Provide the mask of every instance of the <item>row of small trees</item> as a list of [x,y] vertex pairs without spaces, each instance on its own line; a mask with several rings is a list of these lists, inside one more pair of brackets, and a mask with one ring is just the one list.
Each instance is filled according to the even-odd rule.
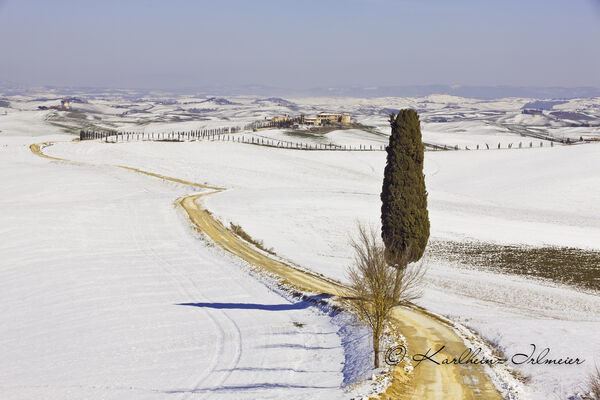
[[217,137],[228,134],[236,133],[249,129],[246,127],[223,127],[200,130],[161,132],[134,132],[112,131],[96,131],[80,130],[80,140],[91,140],[100,139],[108,141],[110,137],[115,141],[144,140],[175,140],[180,141],[185,139],[189,140],[193,139]]

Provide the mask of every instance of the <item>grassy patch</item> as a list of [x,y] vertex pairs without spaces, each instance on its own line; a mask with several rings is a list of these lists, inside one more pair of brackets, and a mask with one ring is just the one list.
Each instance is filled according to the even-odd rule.
[[249,234],[244,231],[242,227],[231,222],[230,227],[231,231],[244,240],[252,244],[258,248],[272,255],[277,255],[272,249],[268,249],[264,247],[264,243],[262,241],[253,239]]
[[70,111],[61,114],[54,112],[49,114],[46,118],[47,122],[62,129],[66,133],[78,135],[80,130],[88,130],[107,131],[111,130],[106,126],[111,126],[114,124],[107,122],[103,123],[104,126],[98,126],[92,121],[98,121],[97,116],[94,116],[92,120],[87,119],[87,114],[79,111]]
[[464,242],[439,241],[430,243],[427,252],[429,257],[447,260],[498,272],[528,276],[545,279],[585,289],[600,290],[600,251],[595,251],[564,247],[539,247],[503,245],[481,242]]
[[296,129],[292,129],[290,130],[286,130],[282,133],[289,136],[301,138],[316,139],[321,139],[323,135],[329,131],[325,132],[321,132],[313,131],[312,129],[308,130]]
[[306,129],[289,129],[284,131],[284,133],[293,136],[304,138],[313,138],[322,136],[330,132],[340,130],[360,130],[374,134],[382,136],[388,136],[383,133],[379,131],[376,127],[365,125],[358,123],[352,123],[344,125],[338,124],[333,124],[315,127],[311,127]]
[[85,120],[87,119],[87,115],[85,113],[78,111],[70,111],[66,113],[65,117],[66,119],[81,120]]
[[352,123],[348,129],[356,129],[371,133],[372,134],[387,137],[390,135],[382,132],[376,127],[359,123]]

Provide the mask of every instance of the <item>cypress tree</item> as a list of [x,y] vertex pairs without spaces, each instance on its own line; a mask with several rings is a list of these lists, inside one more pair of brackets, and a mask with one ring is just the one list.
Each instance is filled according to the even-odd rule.
[[382,238],[386,247],[386,258],[391,262],[397,263],[402,259],[402,267],[411,262],[416,262],[422,257],[429,238],[430,228],[427,206],[427,195],[423,171],[424,151],[418,114],[412,109],[403,109],[397,115],[390,114],[390,123],[392,131],[386,151],[387,157],[381,196],[382,204]]

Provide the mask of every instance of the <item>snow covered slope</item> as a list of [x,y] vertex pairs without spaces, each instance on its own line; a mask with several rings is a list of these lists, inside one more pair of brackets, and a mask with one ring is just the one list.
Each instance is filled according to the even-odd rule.
[[192,191],[189,187],[168,183],[124,170],[51,161],[34,156],[28,148],[32,138],[1,138],[0,143],[1,201],[0,228],[0,342],[3,348],[0,366],[0,398],[5,399],[118,399],[191,398],[195,399],[348,398],[342,388],[344,353],[336,324],[305,302],[287,301],[255,278],[233,259],[198,239],[172,201]]
[[[350,258],[348,240],[357,220],[378,224],[380,187],[385,155],[381,152],[311,152],[282,150],[232,143],[61,143],[45,150],[56,156],[95,162],[98,166],[62,164],[32,157],[26,136],[61,132],[61,126],[76,133],[78,124],[130,131],[163,132],[239,125],[277,115],[338,111],[351,112],[356,121],[378,128],[382,134],[357,130],[337,131],[315,137],[292,136],[280,131],[260,131],[250,135],[291,141],[375,146],[386,143],[388,113],[407,106],[420,111],[425,141],[453,146],[528,144],[527,132],[571,139],[600,137],[600,99],[571,100],[544,111],[541,118],[530,118],[521,111],[531,100],[518,98],[484,101],[448,96],[404,99],[306,98],[286,102],[258,101],[253,97],[231,97],[229,102],[189,96],[167,98],[152,94],[142,97],[127,92],[89,95],[85,103],[74,103],[75,112],[35,111],[39,105],[50,106],[61,100],[57,93],[9,97],[10,107],[0,114],[0,163],[3,182],[0,221],[0,299],[5,307],[0,326],[0,341],[8,348],[6,362],[0,365],[0,397],[14,398],[164,398],[321,398],[348,397],[339,387],[346,377],[342,371],[343,353],[336,327],[327,317],[283,299],[252,278],[232,259],[197,239],[171,202],[191,189],[106,167],[115,162],[197,182],[223,186],[229,190],[205,199],[209,209],[225,223],[232,221],[282,256],[306,267],[343,281]],[[593,145],[547,148],[538,149],[426,153],[426,168],[433,241],[495,243],[500,245],[565,246],[590,250],[600,249],[599,180],[600,147]],[[598,296],[551,283],[474,268],[444,259],[429,260],[428,287],[420,304],[477,330],[507,354],[528,350],[530,343],[551,347],[555,356],[586,356],[583,368],[520,367],[522,373],[532,376],[531,399],[572,393],[600,354]],[[573,126],[572,113],[584,116],[588,125]]]
[[[342,232],[351,232],[355,217],[376,222],[379,217],[379,196],[385,152],[313,152],[274,149],[234,143],[205,142],[189,143],[131,143],[108,145],[92,142],[76,144],[59,144],[48,150],[49,154],[96,162],[130,163],[148,170],[182,177],[189,180],[224,186],[232,189],[208,199],[210,207],[224,218],[233,220],[248,228],[251,235],[264,240],[296,261],[342,279],[343,266],[334,267],[326,258],[306,254],[306,248],[294,244],[293,236],[320,253],[343,257],[347,247]],[[534,149],[470,152],[426,152],[426,169],[433,237],[440,239],[471,239],[511,244],[548,245],[600,249],[600,215],[596,206],[600,200],[600,176],[594,172],[600,170],[600,146],[588,145]],[[287,228],[304,225],[299,231]],[[337,221],[334,230],[331,221]]]
[[[178,174],[182,178],[224,186],[227,190],[206,200],[209,209],[226,222],[233,221],[280,254],[304,266],[342,280],[350,257],[347,241],[358,219],[377,224],[379,216],[379,194],[385,154],[381,152],[314,152],[274,149],[228,142],[106,144],[86,142],[75,144],[59,144],[47,150],[49,154],[76,159],[131,165],[167,175]],[[552,245],[599,249],[600,217],[596,205],[600,199],[600,147],[595,145],[535,149],[471,152],[426,152],[426,170],[432,225],[432,240],[471,240],[520,245]],[[582,378],[581,373],[593,369],[594,357],[600,350],[600,341],[594,333],[600,328],[600,301],[598,296],[526,278],[483,271],[470,271],[459,265],[433,260],[429,268],[429,285],[421,304],[479,331],[508,355],[528,350],[531,343],[552,348],[552,355],[588,358],[583,368],[560,369],[550,366],[519,366],[523,374],[531,375],[530,398],[543,399],[552,393],[565,395],[574,391]]]

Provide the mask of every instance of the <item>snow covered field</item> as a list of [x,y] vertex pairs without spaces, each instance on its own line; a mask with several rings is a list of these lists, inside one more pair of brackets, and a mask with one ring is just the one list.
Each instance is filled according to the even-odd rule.
[[[5,311],[1,314],[0,341],[7,350],[0,366],[0,397],[7,398],[249,398],[349,398],[344,391],[344,351],[335,321],[305,304],[293,304],[250,275],[238,261],[198,239],[172,202],[192,189],[109,167],[110,163],[125,165],[187,180],[224,187],[228,190],[204,199],[206,206],[225,223],[232,221],[286,259],[342,281],[350,258],[348,240],[358,221],[378,224],[384,152],[313,152],[275,149],[227,142],[164,143],[139,142],[112,144],[94,142],[68,143],[70,137],[56,135],[65,127],[79,122],[62,112],[34,111],[38,104],[25,97],[12,99],[7,115],[0,114],[0,173],[3,182],[0,221],[0,299]],[[433,240],[536,246],[561,246],[600,251],[600,144],[517,150],[426,152],[426,170]],[[530,350],[530,344],[551,348],[551,356],[586,358],[582,366],[518,366],[519,371],[531,377],[526,398],[541,399],[573,393],[600,359],[600,296],[554,283],[501,274],[440,259],[428,260],[428,287],[419,304],[474,329],[508,355]],[[424,140],[447,145],[466,145],[529,142],[508,128],[521,120],[520,110],[529,99],[483,101],[433,95],[422,99],[295,99],[294,112],[352,111],[359,122],[387,131],[385,108],[415,107],[422,112]],[[216,100],[179,99],[173,106],[143,98],[117,110],[109,99],[96,99],[82,106],[87,123],[127,130],[164,131],[232,126],[291,111],[287,106],[237,97],[232,106]],[[386,143],[386,136],[362,131],[335,131],[318,138],[291,138],[304,143],[308,140],[346,145]],[[520,121],[560,137],[599,136],[598,128],[560,126],[545,110],[544,119]],[[51,139],[66,140],[45,149],[45,154],[97,164],[75,165],[35,158],[26,146]],[[600,100],[571,101],[554,108],[597,117]],[[209,119],[178,120],[204,107],[211,108]],[[256,137],[291,139],[275,130],[252,133]],[[127,110],[146,110],[122,115]]]
[[291,132],[279,129],[271,129],[248,133],[241,134],[247,142],[252,138],[259,141],[262,139],[271,141],[272,143],[281,145],[290,144],[299,144],[322,145],[337,147],[348,146],[354,148],[361,146],[372,146],[373,149],[379,149],[386,146],[389,139],[388,134],[381,134],[363,131],[356,129],[336,130],[322,134],[315,134],[308,132],[297,131]]
[[[208,142],[188,143],[132,143],[109,145],[93,142],[59,144],[47,150],[48,154],[89,161],[130,165],[160,173],[223,186],[229,189],[206,200],[207,207],[225,222],[233,221],[279,254],[316,271],[343,280],[349,260],[347,241],[357,220],[378,223],[380,179],[385,159],[382,152],[311,152],[275,149],[231,143]],[[587,172],[600,171],[600,146],[589,145],[514,151],[478,152],[426,152],[426,169],[432,224],[432,239],[473,240],[529,245],[551,245],[598,249],[600,234],[600,217],[595,206],[600,199],[600,175]],[[456,265],[437,261],[429,263],[428,288],[421,303],[431,310],[447,316],[479,331],[508,355],[529,350],[530,343],[549,348],[554,356],[587,358],[584,367],[527,366],[520,369],[532,378],[531,390],[533,399],[545,398],[550,393],[566,394],[573,391],[582,379],[581,370],[592,370],[600,347],[600,341],[595,333],[600,329],[600,298],[596,295],[516,276],[505,276],[489,272],[468,270]]]
[[343,371],[344,352],[338,330],[330,318],[304,302],[287,300],[253,277],[234,259],[198,239],[172,202],[191,188],[116,169],[54,162],[34,156],[27,145],[51,137],[1,137],[0,172],[2,184],[0,231],[0,303],[4,307],[0,317],[0,339],[3,349],[0,367],[0,398],[7,399],[57,398],[63,399],[242,398],[349,398],[341,387],[345,377]]
[[[264,240],[270,234],[277,237],[287,236],[281,249],[278,243],[271,244],[303,265],[309,261],[313,268],[341,279],[343,274],[325,259],[307,253],[294,244],[289,248],[290,238],[305,234],[290,228],[298,225],[320,227],[344,224],[334,232],[306,232],[306,239],[317,252],[343,257],[346,247],[343,232],[350,232],[355,223],[354,217],[374,222],[379,218],[380,179],[385,161],[385,152],[313,152],[274,149],[226,142],[100,144],[96,142],[84,142],[77,144],[59,144],[47,150],[48,154],[101,163],[130,164],[148,170],[193,181],[223,186],[230,189],[207,200],[211,209],[226,218],[249,228],[252,235]],[[600,215],[596,211],[600,196],[600,177],[592,172],[600,170],[600,146],[588,145],[526,150],[478,152],[426,152],[426,170],[433,238],[458,240],[471,239],[498,243],[561,246],[600,250]]]

